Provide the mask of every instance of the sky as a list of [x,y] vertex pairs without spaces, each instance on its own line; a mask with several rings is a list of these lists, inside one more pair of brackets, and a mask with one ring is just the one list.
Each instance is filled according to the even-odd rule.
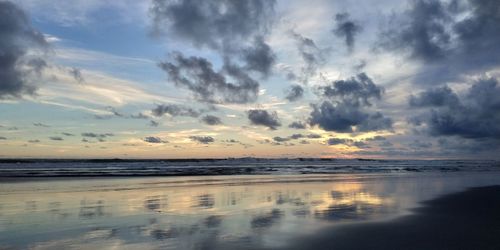
[[500,3],[496,0],[379,0],[312,0],[308,1],[290,0],[212,0],[122,0],[112,1],[90,0],[0,0],[0,158],[165,158],[294,157],[413,159],[500,159]]

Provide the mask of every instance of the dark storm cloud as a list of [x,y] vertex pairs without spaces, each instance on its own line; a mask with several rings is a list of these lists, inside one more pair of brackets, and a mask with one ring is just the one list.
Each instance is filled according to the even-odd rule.
[[448,3],[435,0],[419,1],[413,1],[410,8],[402,16],[399,20],[395,20],[386,31],[382,32],[380,47],[387,49],[406,52],[413,58],[425,62],[420,71],[414,78],[414,83],[429,84],[439,84],[458,79],[469,73],[477,73],[491,68],[500,65],[500,61],[496,55],[500,54],[500,28],[500,5],[497,0],[459,0]]
[[298,100],[302,98],[304,94],[304,89],[299,85],[291,85],[285,92],[286,96],[285,97],[288,101],[293,102]]
[[276,56],[271,47],[264,41],[273,22],[275,1],[259,0],[248,0],[236,1],[224,0],[206,1],[184,0],[176,1],[154,0],[150,10],[155,35],[167,34],[188,42],[197,47],[205,47],[215,50],[224,62],[220,70],[213,69],[211,62],[204,58],[198,57],[185,57],[176,52],[172,62],[163,62],[158,65],[169,75],[170,80],[178,86],[186,88],[192,92],[197,101],[211,103],[244,103],[255,102],[260,84],[249,73],[254,72],[265,78],[269,75],[276,60]]
[[163,105],[158,105],[153,109],[151,110],[153,115],[157,117],[160,117],[166,114],[167,114],[173,117],[181,116],[192,117],[198,117],[200,116],[200,112],[189,107],[173,104],[161,104]]
[[355,107],[341,103],[334,104],[328,101],[324,101],[321,105],[313,105],[313,110],[310,116],[310,120],[309,121],[311,125],[317,125],[321,128],[327,131],[346,132],[354,132],[353,127],[356,126],[358,131],[365,131],[389,129],[392,127],[392,121],[388,118],[384,117],[379,113],[371,115],[366,113]]
[[331,85],[325,86],[320,88],[321,93],[324,97],[331,98],[340,98],[344,102],[348,103],[355,107],[362,106],[371,106],[370,99],[380,100],[384,90],[383,88],[379,87],[364,73],[361,73],[356,76],[346,80],[341,80],[333,81]]
[[276,56],[269,45],[264,42],[262,37],[257,37],[252,47],[244,49],[242,53],[242,57],[245,63],[246,63],[245,68],[249,70],[255,71],[260,73],[264,76],[270,75],[272,67],[276,60]]
[[248,110],[247,112],[247,116],[251,123],[251,124],[265,126],[272,130],[276,130],[281,124],[279,120],[278,116],[276,112],[269,112],[266,110],[259,109],[256,109],[252,110]]
[[364,73],[361,73],[356,76],[346,80],[338,80],[327,86],[319,87],[320,95],[327,99],[320,104],[312,104],[313,111],[310,113],[309,122],[311,126],[317,125],[321,128],[327,131],[346,132],[362,132],[392,129],[392,119],[383,116],[380,112],[373,112],[367,109],[372,106],[372,100],[380,100],[383,93],[383,88],[379,87]]
[[51,140],[57,141],[61,141],[65,140],[61,137],[57,136],[53,136],[48,138]]
[[43,58],[37,55],[45,53],[48,45],[42,33],[33,28],[27,15],[13,3],[6,1],[0,1],[0,99],[9,98],[18,98],[24,94],[35,94],[36,87],[29,78],[35,74],[39,74],[48,65]]
[[375,112],[375,113],[367,115],[365,120],[363,120],[360,124],[356,125],[356,131],[361,132],[375,131],[384,130],[391,130],[392,128],[393,121],[389,118],[384,116],[383,114],[379,112]]
[[422,92],[417,96],[411,95],[409,101],[410,107],[430,107],[451,106],[455,106],[459,104],[459,98],[448,86],[441,87],[432,89]]
[[202,144],[206,144],[213,143],[215,141],[213,137],[209,136],[190,136],[189,138],[192,140]]
[[164,140],[159,137],[148,136],[148,137],[143,138],[144,141],[150,143],[156,144],[163,143],[168,143],[168,141]]
[[295,121],[291,123],[287,126],[290,128],[299,129],[306,129],[307,125],[307,124],[301,121]]
[[348,13],[340,13],[335,15],[335,20],[336,26],[333,32],[335,36],[345,39],[345,42],[347,47],[350,52],[352,51],[354,47],[355,39],[356,34],[360,32],[362,30],[361,26],[356,23],[350,19],[350,17]]
[[[179,53],[172,53],[172,62],[162,62],[158,65],[168,74],[170,80],[177,86],[185,88],[191,91],[191,92],[198,101],[209,103],[247,103],[255,101],[257,98],[259,87],[259,83],[253,79],[242,69],[235,65],[226,63],[221,71],[215,71],[211,62],[204,58],[198,57],[185,57]],[[226,79],[227,74],[231,79]]]
[[230,50],[240,46],[242,41],[246,41],[250,38],[259,36],[268,32],[274,16],[274,11],[275,1],[271,0],[243,0],[239,1],[221,0],[207,1],[185,0],[176,1],[160,0],[153,0],[152,6],[150,12],[153,19],[154,31],[158,34],[165,33],[165,31],[171,32],[175,35],[192,43],[196,46],[207,46],[213,49],[220,50]]
[[[410,98],[410,105],[415,108],[429,108],[415,120],[409,119],[416,125],[426,125],[428,132],[432,135],[442,135],[449,136],[454,135],[466,138],[489,138],[500,139],[500,97],[500,88],[497,79],[491,78],[477,80],[473,85],[460,96],[445,87],[426,91],[415,97]],[[436,101],[434,99],[442,98],[442,100]],[[423,101],[428,99],[428,103]]]
[[208,125],[217,125],[222,124],[222,122],[220,118],[216,116],[212,115],[207,115],[203,117],[202,116],[201,121]]
[[412,2],[410,9],[405,12],[406,19],[394,24],[395,27],[383,32],[382,37],[382,46],[388,49],[392,49],[408,51],[411,57],[427,61],[433,61],[441,58],[445,55],[450,43],[450,36],[447,32],[445,26],[449,19],[445,6],[439,1],[429,0],[431,1],[417,0]]

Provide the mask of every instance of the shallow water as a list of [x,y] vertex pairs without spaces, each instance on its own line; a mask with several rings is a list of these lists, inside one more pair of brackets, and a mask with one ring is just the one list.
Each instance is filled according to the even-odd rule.
[[461,172],[455,173],[354,174],[319,175],[204,176],[192,177],[153,177],[47,180],[1,182],[0,187],[0,248],[69,249],[211,249],[265,248],[286,247],[287,242],[296,237],[319,232],[322,228],[345,224],[391,219],[411,212],[411,208],[418,206],[418,202],[448,193],[462,190],[468,187],[500,184],[500,172]]

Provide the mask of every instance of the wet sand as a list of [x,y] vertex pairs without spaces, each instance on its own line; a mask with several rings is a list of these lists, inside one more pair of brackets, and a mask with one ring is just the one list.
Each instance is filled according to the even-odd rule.
[[[42,179],[0,182],[0,249],[257,249],[500,249],[497,238],[499,234],[500,188],[500,174],[489,172],[463,173],[365,174],[326,175],[291,175],[166,177]],[[467,188],[488,186],[492,188],[477,188],[458,194]]]
[[347,225],[324,230],[318,235],[297,238],[286,247],[286,249],[500,249],[500,186],[472,188],[462,192],[448,195],[423,203],[423,206],[414,210],[415,214],[386,222],[362,223]]

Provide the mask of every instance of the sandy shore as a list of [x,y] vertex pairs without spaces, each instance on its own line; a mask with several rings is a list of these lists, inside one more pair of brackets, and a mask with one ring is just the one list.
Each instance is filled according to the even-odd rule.
[[422,207],[415,209],[415,214],[385,222],[351,224],[326,230],[317,235],[298,238],[287,247],[287,249],[500,249],[500,185],[487,187],[473,188],[463,192],[448,195],[423,203]]
[[165,177],[42,179],[36,181],[0,182],[0,249],[250,249],[500,249],[500,215],[500,176],[491,172],[463,173],[449,173],[379,174],[228,176]]

